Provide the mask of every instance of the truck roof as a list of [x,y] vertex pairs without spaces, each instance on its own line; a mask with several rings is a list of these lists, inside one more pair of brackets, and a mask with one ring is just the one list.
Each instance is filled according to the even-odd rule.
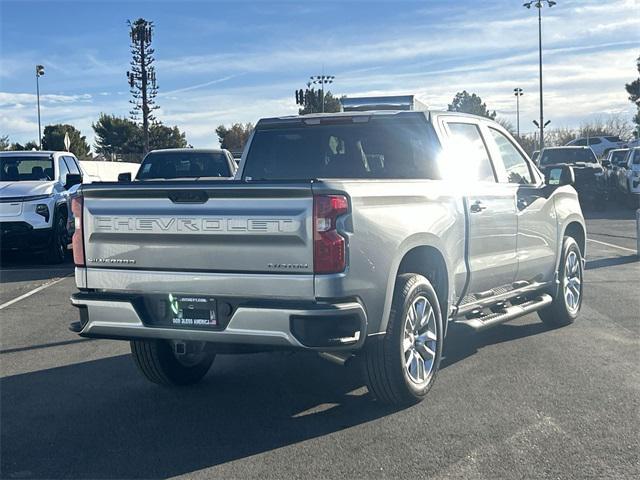
[[437,110],[372,110],[370,111],[354,111],[326,113],[316,113],[301,115],[294,115],[275,117],[269,117],[260,119],[256,125],[257,126],[263,123],[270,123],[289,122],[330,118],[355,117],[369,117],[373,116],[380,117],[400,115],[410,115],[412,116],[424,114],[430,119],[432,115],[449,115],[482,120],[492,120],[487,118],[466,113]]
[[58,153],[73,155],[71,152],[40,150],[35,151],[33,150],[26,150],[22,151],[19,150],[15,151],[4,151],[0,152],[0,156],[27,156],[31,155],[36,156],[49,156]]
[[172,148],[151,150],[148,154],[155,153],[165,153],[169,152],[169,153],[173,152],[180,153],[184,152],[207,153],[224,153],[225,151],[224,149],[206,148],[191,148],[187,147],[185,148]]

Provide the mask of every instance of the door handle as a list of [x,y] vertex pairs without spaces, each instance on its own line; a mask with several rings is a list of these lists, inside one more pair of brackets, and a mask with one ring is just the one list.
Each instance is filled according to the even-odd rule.
[[470,207],[470,212],[473,213],[478,213],[487,208],[486,206],[482,205],[482,202],[480,201],[475,201]]

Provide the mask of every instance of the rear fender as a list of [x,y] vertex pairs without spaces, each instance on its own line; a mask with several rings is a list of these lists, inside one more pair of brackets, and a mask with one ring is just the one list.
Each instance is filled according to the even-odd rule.
[[385,292],[385,300],[383,313],[378,333],[382,333],[386,332],[388,322],[393,299],[396,280],[402,260],[410,251],[417,247],[430,247],[439,251],[443,257],[447,272],[448,290],[448,306],[447,319],[450,312],[455,293],[453,275],[453,269],[450,263],[450,260],[445,253],[447,250],[441,238],[432,234],[426,233],[419,233],[409,237],[398,247],[396,255],[391,266]]

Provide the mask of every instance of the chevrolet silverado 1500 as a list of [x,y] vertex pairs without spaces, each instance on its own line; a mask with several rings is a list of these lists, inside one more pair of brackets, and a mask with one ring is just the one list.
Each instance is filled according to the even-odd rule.
[[258,122],[233,181],[156,181],[86,185],[73,204],[77,225],[73,240],[78,292],[71,297],[81,316],[70,328],[85,337],[130,340],[133,357],[142,373],[153,382],[172,385],[196,383],[205,375],[217,354],[272,349],[312,349],[341,362],[353,359],[361,362],[370,391],[381,401],[404,405],[421,400],[435,382],[448,324],[453,321],[479,331],[535,311],[545,323],[556,326],[572,323],[580,311],[586,232],[570,165],[549,169],[543,176],[506,130],[491,120],[468,115],[431,111],[361,111],[264,119]]

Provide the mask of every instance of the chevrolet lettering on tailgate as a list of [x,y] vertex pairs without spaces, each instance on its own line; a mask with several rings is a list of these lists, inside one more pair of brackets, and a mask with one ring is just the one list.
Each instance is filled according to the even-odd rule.
[[93,218],[95,231],[149,233],[158,233],[162,232],[171,233],[227,232],[288,233],[295,232],[301,227],[301,222],[293,219],[281,218],[247,218],[201,217],[197,218],[187,217],[114,217],[98,216]]

